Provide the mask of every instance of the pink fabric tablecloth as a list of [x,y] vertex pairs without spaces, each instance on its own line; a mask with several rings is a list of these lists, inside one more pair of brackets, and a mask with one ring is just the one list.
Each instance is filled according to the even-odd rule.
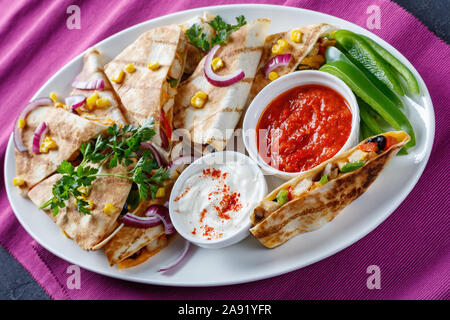
[[[365,27],[368,15],[366,11],[369,6],[376,5],[381,9],[381,29],[371,30],[393,45],[412,62],[424,79],[430,91],[436,114],[436,135],[431,157],[422,177],[408,197],[390,217],[371,233],[350,247],[324,260],[299,270],[273,278],[240,285],[209,288],[180,288],[143,285],[112,279],[82,270],[81,290],[71,290],[66,287],[68,263],[46,251],[27,234],[16,219],[8,202],[3,181],[3,165],[6,146],[15,118],[22,107],[52,75],[78,54],[104,38],[140,22],[177,11],[210,5],[239,3],[235,1],[172,0],[168,1],[117,0],[79,1],[68,0],[54,1],[14,1],[0,0],[0,80],[0,108],[2,127],[0,134],[1,189],[0,194],[0,242],[31,274],[52,298],[61,299],[364,299],[450,299],[449,204],[449,116],[448,105],[449,98],[450,48],[410,14],[393,2],[377,0],[320,1],[316,0],[282,1],[273,0],[260,2],[305,8],[331,14]],[[382,290],[369,290],[366,285],[366,268],[373,264],[379,265],[382,271]],[[67,9],[73,3],[81,7],[81,30],[66,29]]]

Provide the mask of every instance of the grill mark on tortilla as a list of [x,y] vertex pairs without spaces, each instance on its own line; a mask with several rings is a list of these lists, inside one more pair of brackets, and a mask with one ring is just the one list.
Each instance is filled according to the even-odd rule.
[[256,51],[261,50],[265,47],[264,46],[261,46],[257,47],[241,47],[234,49],[230,50],[224,54],[217,54],[218,58],[219,56],[222,58],[230,58],[235,56],[236,55],[244,53],[252,52]]

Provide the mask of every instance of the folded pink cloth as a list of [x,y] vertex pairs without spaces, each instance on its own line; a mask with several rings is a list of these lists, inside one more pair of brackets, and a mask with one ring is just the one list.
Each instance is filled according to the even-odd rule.
[[[331,257],[307,267],[277,277],[246,284],[209,288],[179,288],[137,284],[108,278],[82,269],[81,289],[69,289],[66,284],[68,263],[45,250],[26,233],[15,217],[6,196],[4,184],[0,185],[0,242],[30,273],[52,298],[59,299],[448,299],[450,290],[449,212],[450,206],[448,193],[450,149],[448,145],[450,140],[448,103],[449,97],[450,52],[449,46],[433,34],[413,16],[394,3],[382,0],[319,1],[315,0],[281,1],[251,1],[253,2],[277,4],[315,10],[342,18],[364,27],[368,18],[367,7],[375,5],[381,9],[381,29],[370,30],[397,48],[417,69],[429,88],[436,114],[436,135],[431,157],[422,177],[411,193],[395,212],[377,228],[361,240]],[[129,0],[105,1],[86,1],[81,4],[81,30],[66,29],[67,9],[71,4],[71,0],[50,2],[32,1],[14,1],[3,7],[0,22],[0,78],[2,82],[0,89],[2,122],[5,128],[0,132],[0,161],[3,168],[6,146],[16,117],[22,107],[51,76],[73,58],[87,48],[111,35],[135,24],[174,12],[202,6],[238,3],[236,1],[198,0],[173,0],[168,2]],[[382,273],[382,290],[368,290],[366,268],[373,264],[380,266]]]

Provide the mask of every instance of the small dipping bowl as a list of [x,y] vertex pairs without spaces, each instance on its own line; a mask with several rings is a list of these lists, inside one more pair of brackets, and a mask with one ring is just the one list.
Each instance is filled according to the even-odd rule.
[[[250,216],[254,209],[267,193],[267,185],[263,173],[256,162],[242,153],[231,151],[210,153],[198,159],[186,168],[177,179],[170,196],[169,203],[169,210],[172,223],[179,234],[184,238],[194,244],[206,248],[221,248],[235,244],[248,236],[251,225]],[[238,212],[237,208],[241,208]]]
[[359,140],[359,124],[360,118],[358,105],[355,96],[349,87],[340,79],[330,74],[319,71],[305,71],[295,72],[282,76],[269,84],[260,91],[250,104],[245,115],[243,125],[243,138],[246,149],[252,159],[255,160],[267,175],[274,175],[287,180],[292,178],[298,176],[299,172],[287,172],[279,170],[271,166],[260,156],[257,146],[257,134],[256,129],[261,116],[271,102],[276,98],[285,92],[296,87],[307,85],[320,85],[332,89],[341,95],[346,101],[352,114],[351,131],[349,136],[342,148],[334,155],[336,155],[356,145]]

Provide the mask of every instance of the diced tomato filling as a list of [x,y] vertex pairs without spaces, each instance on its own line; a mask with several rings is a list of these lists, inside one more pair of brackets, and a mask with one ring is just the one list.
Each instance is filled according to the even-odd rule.
[[393,145],[397,144],[397,142],[398,142],[396,138],[389,136],[385,136],[386,140],[385,150],[387,150]]
[[161,123],[168,138],[170,141],[172,134],[172,130],[171,126],[168,121],[165,115],[164,110],[161,110]]
[[378,144],[375,142],[370,142],[363,144],[359,146],[359,150],[360,149],[365,152],[374,152],[378,151]]
[[288,189],[288,201],[291,201],[293,198],[292,190],[292,186],[289,186]]

